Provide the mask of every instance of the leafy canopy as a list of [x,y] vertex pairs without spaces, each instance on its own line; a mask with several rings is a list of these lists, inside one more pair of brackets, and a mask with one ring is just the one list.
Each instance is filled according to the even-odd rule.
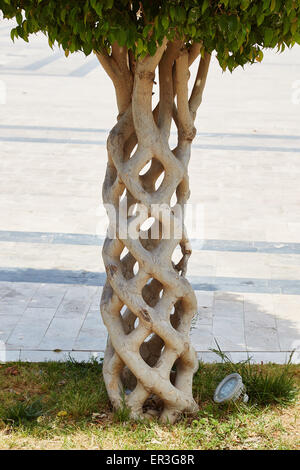
[[209,52],[216,51],[221,68],[232,70],[239,65],[262,60],[263,56],[262,49],[278,47],[280,52],[296,43],[300,44],[300,0],[183,0],[145,0],[141,1],[113,0],[0,0],[0,10],[6,18],[15,18],[18,24],[11,32],[12,39],[20,37],[27,41],[30,34],[41,31],[47,35],[51,47],[56,41],[67,53],[82,50],[87,56],[94,50],[100,51],[109,48],[115,42],[132,50],[135,56],[153,55],[165,36],[170,40],[178,38],[183,39],[187,43],[203,41],[203,50]]

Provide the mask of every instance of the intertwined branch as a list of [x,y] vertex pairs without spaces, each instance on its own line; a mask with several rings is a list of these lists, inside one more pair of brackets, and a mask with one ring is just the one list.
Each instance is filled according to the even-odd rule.
[[[101,302],[101,311],[109,336],[104,362],[103,372],[108,393],[114,407],[121,408],[125,399],[133,417],[138,418],[159,413],[162,421],[174,422],[181,412],[195,412],[197,406],[192,395],[192,379],[198,364],[189,336],[191,321],[197,310],[196,299],[191,287],[185,276],[191,250],[184,226],[180,240],[176,236],[178,227],[183,225],[182,213],[189,196],[189,184],[187,170],[190,154],[191,144],[196,132],[194,126],[196,112],[201,102],[210,60],[210,55],[206,54],[201,58],[194,86],[190,98],[188,90],[189,68],[200,54],[201,44],[194,44],[188,49],[181,41],[169,42],[165,41],[154,56],[135,61],[125,48],[113,45],[111,54],[97,53],[98,59],[114,83],[119,111],[118,122],[110,133],[107,144],[108,161],[103,190],[103,202],[116,210],[114,214],[109,211],[110,225],[109,234],[115,229],[117,236],[108,235],[104,244],[103,255],[107,276]],[[156,108],[152,110],[152,95],[155,71],[159,67],[160,100]],[[168,143],[173,118],[178,129],[178,145],[172,152]],[[171,206],[171,198],[175,193],[182,212],[179,216]],[[172,255],[179,244],[182,256],[178,264],[172,263]],[[140,227],[150,218],[155,219],[152,228],[145,231]],[[138,204],[146,209],[135,214],[131,207]],[[157,228],[159,238],[151,238],[152,229]],[[150,161],[150,167],[144,174],[140,174]],[[162,234],[166,227],[169,236],[165,239]],[[158,179],[163,176],[162,184],[157,189]],[[170,225],[165,227],[166,219]],[[128,230],[123,231],[127,223]]]

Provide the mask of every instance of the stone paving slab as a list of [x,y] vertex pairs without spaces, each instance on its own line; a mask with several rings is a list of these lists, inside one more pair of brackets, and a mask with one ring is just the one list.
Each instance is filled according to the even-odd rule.
[[[0,283],[0,290],[3,294],[0,301],[0,342],[5,343],[6,357],[19,357],[23,360],[61,359],[69,354],[73,357],[103,357],[106,341],[106,331],[99,312],[99,305],[102,288],[73,285],[53,285],[41,284],[37,289],[35,285],[23,283],[18,290],[18,283]],[[191,339],[201,359],[210,360],[217,357],[209,350],[217,348],[217,342],[223,351],[230,354],[233,359],[251,357],[256,361],[268,360],[274,356],[274,361],[284,362],[292,350],[300,347],[300,317],[292,312],[298,312],[300,307],[300,296],[286,296],[284,300],[290,314],[281,314],[282,299],[281,295],[257,294],[238,294],[230,292],[218,292],[196,291],[198,306],[198,312],[192,323]],[[16,303],[14,310],[12,300],[12,293],[15,293]],[[59,305],[54,306],[54,299],[61,299]],[[45,293],[45,302],[41,302],[41,292]],[[20,307],[19,294],[22,295],[22,306]],[[296,352],[295,359],[299,359]]]
[[[92,356],[102,358],[106,340],[106,332],[99,313],[100,296],[105,277],[101,253],[107,219],[101,206],[101,182],[104,177],[106,161],[105,143],[109,129],[114,125],[117,114],[112,86],[94,58],[75,54],[66,59],[58,49],[49,50],[46,39],[38,34],[30,45],[21,41],[11,42],[7,22],[0,21],[0,79],[6,88],[6,104],[0,107],[0,360],[65,360],[69,355],[78,360],[87,360]],[[222,73],[213,59],[204,101],[196,123],[198,129],[190,168],[191,204],[201,204],[204,229],[196,233],[189,227],[193,250],[188,273],[198,300],[198,313],[193,322],[191,337],[200,359],[209,362],[218,358],[211,350],[218,343],[234,361],[243,360],[285,362],[294,348],[294,362],[300,362],[300,123],[299,104],[294,102],[295,84],[299,79],[300,47],[281,55],[268,52],[264,63],[238,70],[233,74]],[[176,142],[174,132],[170,142]]]

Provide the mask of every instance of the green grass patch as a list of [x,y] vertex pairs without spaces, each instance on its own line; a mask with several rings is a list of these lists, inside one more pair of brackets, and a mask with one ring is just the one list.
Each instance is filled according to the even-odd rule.
[[[0,365],[0,448],[41,449],[247,449],[299,449],[299,437],[300,433],[298,417],[300,409],[297,392],[300,384],[300,366],[289,364],[284,366],[271,364],[251,365],[248,361],[237,364],[231,363],[228,358],[220,353],[221,364],[201,364],[193,382],[194,395],[200,406],[198,414],[194,416],[186,416],[176,425],[162,425],[154,421],[133,422],[129,420],[129,412],[125,405],[120,411],[113,412],[107,396],[103,379],[101,362],[80,363],[75,361],[38,363],[13,363]],[[250,400],[247,405],[239,402],[218,405],[213,402],[213,393],[218,383],[228,374],[234,372],[240,373],[246,386]]]

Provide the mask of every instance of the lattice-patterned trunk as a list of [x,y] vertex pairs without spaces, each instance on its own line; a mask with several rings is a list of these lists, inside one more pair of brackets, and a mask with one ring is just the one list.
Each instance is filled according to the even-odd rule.
[[[189,338],[191,322],[197,310],[196,298],[190,285],[185,276],[191,250],[183,223],[184,208],[189,196],[189,185],[187,172],[191,143],[195,134],[194,123],[195,111],[199,104],[199,85],[203,89],[209,62],[208,56],[201,62],[191,98],[188,100],[188,68],[191,62],[191,53],[179,41],[168,45],[163,44],[154,57],[148,57],[130,67],[123,49],[115,46],[108,57],[99,55],[99,59],[114,81],[120,113],[118,122],[111,132],[108,141],[108,164],[103,190],[103,199],[108,209],[110,225],[103,250],[103,255],[107,276],[101,302],[101,311],[109,336],[105,354],[103,372],[108,393],[114,407],[119,408],[127,404],[133,418],[158,415],[162,421],[174,422],[182,412],[193,413],[198,409],[192,395],[192,378],[199,364]],[[152,106],[152,93],[156,67],[159,63],[160,103],[153,112]],[[168,143],[172,118],[178,127],[178,145],[172,152]],[[171,256],[179,245],[181,250],[181,259],[176,265]],[[123,67],[123,72],[130,69],[126,84],[116,72]],[[150,229],[142,230],[144,222],[154,221]],[[109,66],[117,64],[119,69],[108,68],[108,60],[115,61]],[[177,94],[177,108],[173,103]],[[170,202],[175,198],[175,205]]]

